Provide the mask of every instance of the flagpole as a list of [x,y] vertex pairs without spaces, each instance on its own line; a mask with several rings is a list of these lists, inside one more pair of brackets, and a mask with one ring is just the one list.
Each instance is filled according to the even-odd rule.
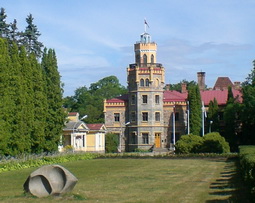
[[173,107],[173,117],[172,115],[173,121],[173,148],[175,151],[175,104]]
[[190,128],[189,115],[190,114],[189,109],[189,101],[187,101],[187,133],[189,136],[190,132]]
[[202,136],[204,136],[204,120],[205,110],[204,103],[202,100]]

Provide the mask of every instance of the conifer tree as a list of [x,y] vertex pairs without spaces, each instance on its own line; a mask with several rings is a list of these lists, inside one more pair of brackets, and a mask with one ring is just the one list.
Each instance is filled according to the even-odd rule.
[[201,121],[202,123],[201,116],[202,112],[201,107],[202,107],[201,102],[201,98],[199,89],[198,85],[193,85],[195,86],[190,86],[188,92],[188,97],[190,112],[190,133],[195,135],[199,135],[201,130]]
[[20,38],[19,40],[20,36],[20,32],[18,32],[17,23],[16,19],[14,19],[13,23],[10,24],[9,39],[10,41],[15,43],[18,44],[19,44]]
[[10,142],[11,138],[9,115],[11,110],[12,102],[8,93],[8,73],[10,65],[10,60],[9,56],[7,40],[0,38],[0,69],[1,67],[0,76],[0,154],[2,154],[7,155],[11,153],[11,149],[10,151],[8,144]]
[[46,117],[47,125],[45,131],[45,137],[46,141],[45,146],[45,151],[56,151],[60,140],[60,136],[61,136],[65,118],[66,116],[64,112],[62,107],[63,103],[62,96],[62,91],[59,72],[58,71],[56,55],[54,50],[50,49],[48,51],[45,47],[42,60],[42,67],[44,71],[46,83],[47,105],[48,103],[47,113]]
[[208,112],[207,117],[208,115],[207,120],[208,132],[211,127],[211,132],[219,132],[219,110],[218,103],[215,97],[214,100],[209,102]]
[[39,36],[41,35],[39,31],[38,30],[37,26],[33,23],[34,17],[33,19],[32,14],[29,14],[26,19],[27,25],[25,32],[22,33],[22,44],[25,46],[28,53],[34,53],[38,58],[41,56],[42,52],[43,44],[39,41],[38,40]]
[[0,10],[0,37],[7,38],[8,38],[9,34],[9,24],[6,23],[6,20],[7,16],[5,12],[5,10],[6,9],[2,8]]

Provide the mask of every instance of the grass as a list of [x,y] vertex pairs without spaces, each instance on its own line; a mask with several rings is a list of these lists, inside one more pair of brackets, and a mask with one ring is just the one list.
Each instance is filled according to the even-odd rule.
[[99,159],[69,162],[60,165],[65,167],[75,175],[79,179],[77,184],[72,192],[61,197],[36,198],[29,195],[23,194],[23,184],[28,176],[35,168],[6,172],[0,174],[0,202],[63,202],[139,202],[197,202],[199,203],[204,202],[208,203],[217,202],[246,202],[246,194],[240,189],[241,185],[236,172],[235,160],[228,160],[225,158],[207,159],[161,159],[145,158],[133,159],[135,158],[126,159],[116,158],[112,159]]

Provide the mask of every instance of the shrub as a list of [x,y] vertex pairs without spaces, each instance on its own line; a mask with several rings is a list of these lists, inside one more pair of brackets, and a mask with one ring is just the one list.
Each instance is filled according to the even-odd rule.
[[220,135],[220,134],[216,132],[212,132],[205,135],[203,139],[203,144],[200,152],[207,153],[229,153],[230,151],[230,147],[228,142],[226,142],[225,138]]
[[118,147],[119,143],[118,139],[118,135],[116,134],[111,133],[107,133],[106,135],[105,146],[105,150],[107,153],[111,153],[116,152],[118,151]]
[[175,147],[175,152],[181,154],[195,153],[199,151],[203,142],[203,138],[199,136],[190,134],[191,135],[185,135],[181,136],[180,140],[177,141]]

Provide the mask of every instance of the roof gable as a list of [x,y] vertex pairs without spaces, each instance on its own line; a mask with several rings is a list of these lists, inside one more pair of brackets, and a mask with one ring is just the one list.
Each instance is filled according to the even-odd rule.
[[228,89],[229,85],[231,87],[235,87],[234,86],[230,79],[228,78],[230,77],[218,77],[213,89],[216,90],[221,90]]

